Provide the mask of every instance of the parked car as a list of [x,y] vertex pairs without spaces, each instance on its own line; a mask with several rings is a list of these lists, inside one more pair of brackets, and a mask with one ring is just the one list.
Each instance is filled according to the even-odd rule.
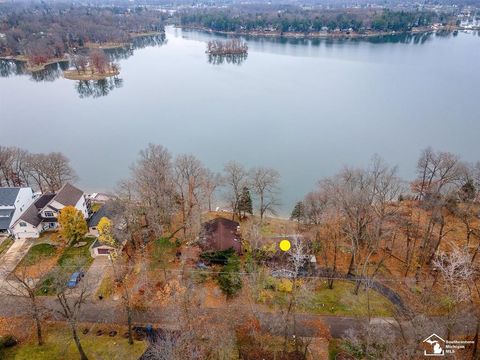
[[84,275],[83,271],[79,271],[73,273],[67,283],[67,287],[70,288],[75,288],[80,281],[84,276]]

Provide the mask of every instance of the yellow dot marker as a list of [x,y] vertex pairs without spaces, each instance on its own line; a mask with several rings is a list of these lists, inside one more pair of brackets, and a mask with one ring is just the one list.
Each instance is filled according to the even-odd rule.
[[289,250],[291,248],[291,244],[289,240],[285,239],[283,240],[281,240],[279,246],[281,250],[285,252]]

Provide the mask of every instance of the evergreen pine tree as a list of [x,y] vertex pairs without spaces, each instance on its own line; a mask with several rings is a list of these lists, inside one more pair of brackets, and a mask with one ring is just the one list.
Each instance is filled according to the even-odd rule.
[[297,202],[293,210],[292,211],[290,219],[299,222],[303,221],[305,217],[305,211],[303,202],[299,201],[300,202]]
[[240,215],[243,211],[243,216],[247,215],[246,214],[246,213],[253,214],[253,206],[251,196],[248,187],[244,186],[242,190],[242,192],[239,199],[238,210],[238,211]]
[[238,255],[234,254],[228,258],[227,264],[223,267],[217,279],[221,289],[228,297],[235,295],[242,287],[242,279],[240,273],[240,260]]
[[460,190],[460,194],[459,194],[462,201],[471,201],[475,199],[476,193],[476,189],[474,184],[472,180],[468,179],[462,186]]

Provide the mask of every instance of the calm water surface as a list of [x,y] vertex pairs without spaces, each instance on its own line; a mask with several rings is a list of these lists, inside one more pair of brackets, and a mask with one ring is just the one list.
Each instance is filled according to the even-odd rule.
[[234,158],[248,166],[265,165],[281,171],[283,213],[289,213],[293,203],[311,189],[319,178],[333,174],[345,165],[365,165],[374,153],[381,154],[389,163],[399,165],[401,175],[410,179],[414,174],[415,163],[421,149],[428,146],[457,153],[469,161],[480,160],[480,69],[480,37],[474,33],[369,41],[283,41],[267,39],[249,39],[249,57],[238,64],[209,62],[204,45],[213,35],[168,28],[165,45],[134,50],[134,55],[120,61],[121,77],[97,87],[55,77],[34,80],[28,75],[0,77],[0,144],[19,146],[35,152],[62,151],[70,158],[80,177],[79,184],[88,190],[108,190],[127,174],[139,151],[150,142],[163,144],[174,153],[194,153],[212,170],[221,170],[225,162]]

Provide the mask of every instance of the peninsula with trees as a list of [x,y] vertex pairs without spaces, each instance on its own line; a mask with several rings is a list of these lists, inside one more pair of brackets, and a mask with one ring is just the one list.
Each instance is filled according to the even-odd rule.
[[15,61],[25,62],[29,71],[38,71],[44,69],[46,65],[61,62],[69,62],[74,65],[74,70],[66,72],[65,77],[77,79],[99,79],[118,74],[119,69],[117,65],[111,63],[104,51],[114,48],[127,46],[137,37],[164,34],[163,17],[161,12],[149,10],[145,7],[109,6],[102,7],[78,5],[63,3],[43,3],[19,4],[4,3],[0,4],[0,58]]

